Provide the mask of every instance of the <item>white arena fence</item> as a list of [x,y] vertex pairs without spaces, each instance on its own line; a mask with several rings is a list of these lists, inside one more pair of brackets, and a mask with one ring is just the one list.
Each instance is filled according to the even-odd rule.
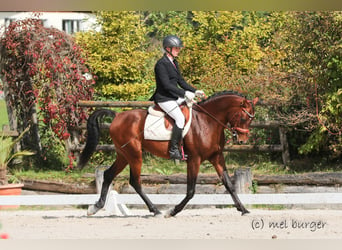
[[[280,194],[239,194],[239,197],[242,203],[246,205],[283,205],[306,204],[342,204],[342,193],[286,193]],[[26,205],[30,206],[39,205],[47,206],[52,205],[87,205],[94,204],[99,198],[99,194],[94,194],[84,195],[86,194],[74,195],[55,194],[53,195],[21,195],[17,196],[8,195],[0,196],[0,205]],[[115,191],[110,191],[108,195],[105,210],[117,214],[129,215],[130,213],[126,206],[127,205],[138,205],[145,204],[138,194],[119,194]],[[197,194],[189,201],[188,205],[232,205],[234,203],[229,194]],[[165,205],[177,205],[185,196],[185,194],[148,194],[148,196],[154,204]]]

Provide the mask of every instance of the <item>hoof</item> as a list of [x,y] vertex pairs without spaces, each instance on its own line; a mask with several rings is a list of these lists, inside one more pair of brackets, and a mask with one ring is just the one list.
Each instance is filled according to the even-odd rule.
[[164,215],[165,218],[168,218],[173,217],[172,212],[173,214],[173,209],[169,209],[171,210],[166,211]]
[[156,209],[154,212],[154,217],[158,217],[162,216],[162,213],[158,210]]
[[87,212],[87,216],[90,216],[96,214],[100,209],[95,206],[95,205],[90,205],[88,208]]
[[246,215],[250,213],[248,210],[245,210],[241,212],[241,216],[242,216]]
[[250,213],[244,206],[238,206],[240,207],[235,206],[240,213],[241,211],[241,215],[244,215]]
[[161,213],[155,213],[154,216],[154,218],[162,218],[163,216],[163,214]]

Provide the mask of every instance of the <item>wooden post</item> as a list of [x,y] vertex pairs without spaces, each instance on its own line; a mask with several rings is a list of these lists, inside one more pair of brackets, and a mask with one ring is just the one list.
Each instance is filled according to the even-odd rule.
[[282,154],[283,164],[286,165],[289,163],[290,159],[289,148],[286,135],[286,129],[284,127],[280,126],[279,129],[280,142],[282,146]]
[[104,177],[103,178],[104,171],[99,167],[98,166],[95,170],[95,175],[96,189],[98,194],[102,193],[101,192],[102,185]]
[[236,193],[241,194],[247,194],[252,193],[252,190],[250,189],[252,186],[252,173],[251,168],[238,168],[240,169],[236,169],[234,173],[234,185]]

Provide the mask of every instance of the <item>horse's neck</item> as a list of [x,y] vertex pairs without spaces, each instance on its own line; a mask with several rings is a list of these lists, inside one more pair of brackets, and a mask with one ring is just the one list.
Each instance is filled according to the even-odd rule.
[[241,101],[239,97],[235,96],[230,96],[228,101],[228,97],[222,96],[223,97],[218,97],[218,98],[202,105],[203,108],[222,122],[226,124],[228,121],[229,117],[229,113],[233,113],[236,112],[236,108],[238,108]]

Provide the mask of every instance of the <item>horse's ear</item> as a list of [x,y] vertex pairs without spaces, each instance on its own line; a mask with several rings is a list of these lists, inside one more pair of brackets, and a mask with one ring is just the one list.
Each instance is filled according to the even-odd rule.
[[257,96],[256,99],[255,97],[252,101],[254,106],[255,105],[258,103],[259,99]]

